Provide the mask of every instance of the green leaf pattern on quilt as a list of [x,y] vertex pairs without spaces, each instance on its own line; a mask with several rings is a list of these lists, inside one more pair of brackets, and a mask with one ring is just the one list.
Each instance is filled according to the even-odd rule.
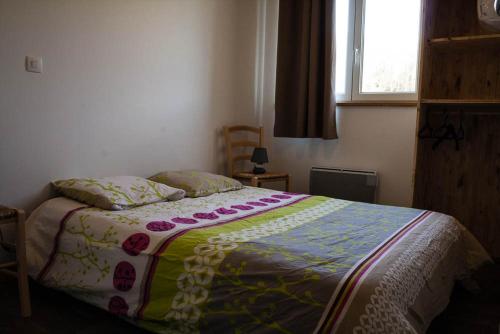
[[95,283],[99,283],[110,275],[111,267],[107,259],[101,256],[103,250],[111,249],[120,244],[114,226],[109,226],[98,234],[88,221],[90,216],[87,214],[81,215],[68,226],[64,232],[74,237],[78,241],[71,246],[73,247],[61,249],[57,252],[58,260],[63,265],[68,266],[73,269],[59,272],[57,276],[52,278],[50,284],[55,287],[66,290],[76,290],[84,292],[90,289],[93,284],[89,279],[87,274],[92,273],[95,278]]

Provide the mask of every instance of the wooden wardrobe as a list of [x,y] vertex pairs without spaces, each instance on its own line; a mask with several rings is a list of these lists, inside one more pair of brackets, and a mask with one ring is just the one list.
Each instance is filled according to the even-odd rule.
[[[500,259],[500,33],[484,29],[480,24],[477,13],[477,0],[423,0],[422,39],[417,127],[417,132],[422,131],[417,140],[414,188],[414,207],[443,212],[454,216],[473,233],[494,258]],[[463,130],[464,138],[460,140],[458,150],[453,139],[445,139],[438,145],[429,133],[443,133],[442,125],[450,123],[458,134]]]

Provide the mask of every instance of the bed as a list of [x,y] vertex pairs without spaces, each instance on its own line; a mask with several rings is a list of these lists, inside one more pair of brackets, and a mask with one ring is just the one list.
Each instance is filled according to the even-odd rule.
[[152,332],[167,333],[424,333],[433,318],[446,307],[454,282],[466,278],[469,272],[490,259],[478,242],[452,217],[439,213],[413,209],[352,202],[336,199],[246,187],[241,190],[148,205],[124,211],[106,211],[63,197],[49,199],[33,213],[27,223],[27,245],[30,275],[44,286],[61,290],[77,298],[106,310]]

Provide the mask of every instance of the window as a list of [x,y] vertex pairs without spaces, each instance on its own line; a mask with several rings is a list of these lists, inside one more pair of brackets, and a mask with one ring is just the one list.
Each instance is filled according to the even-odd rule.
[[417,96],[417,79],[421,0],[336,0],[336,92],[338,100],[415,100]]

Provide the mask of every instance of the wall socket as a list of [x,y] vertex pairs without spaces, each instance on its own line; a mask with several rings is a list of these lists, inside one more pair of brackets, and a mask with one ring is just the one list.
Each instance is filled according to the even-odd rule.
[[43,69],[43,62],[42,57],[40,57],[26,56],[25,63],[25,67],[26,71],[31,72],[38,73],[42,73]]

